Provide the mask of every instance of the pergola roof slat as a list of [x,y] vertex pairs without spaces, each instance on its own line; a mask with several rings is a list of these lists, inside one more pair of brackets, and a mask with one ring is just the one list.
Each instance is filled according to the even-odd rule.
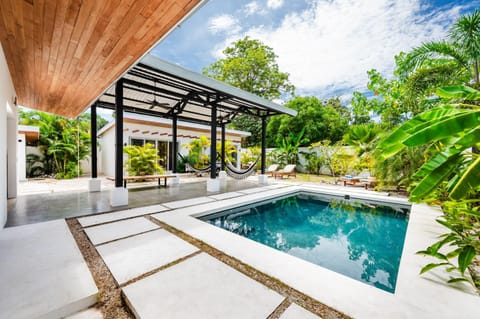
[[[175,115],[185,121],[204,124],[211,122],[211,110],[214,105],[217,113],[216,123],[228,123],[239,113],[259,117],[266,117],[277,114],[297,115],[296,111],[257,96],[234,87],[180,67],[162,60],[151,55],[147,55],[140,63],[127,72],[123,77],[123,84],[124,106],[125,111],[162,117],[171,118]],[[111,86],[99,99],[99,102],[109,108],[113,108],[115,103],[115,87]]]

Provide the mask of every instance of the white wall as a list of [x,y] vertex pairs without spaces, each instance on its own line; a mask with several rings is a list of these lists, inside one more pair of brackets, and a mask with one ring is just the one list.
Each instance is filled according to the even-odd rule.
[[[98,155],[99,159],[98,168],[99,174],[113,177],[115,173],[115,128],[113,127],[102,134],[99,138],[99,144],[100,150]],[[169,127],[152,126],[143,124],[125,122],[123,128],[128,130],[124,132],[124,144],[129,145],[130,138],[172,141],[172,137],[167,134],[171,134],[171,128]],[[210,138],[210,132],[198,132],[194,130],[183,129],[179,129],[177,133],[179,135],[197,136],[192,138],[186,137],[178,137],[179,149],[179,153],[183,155],[188,154],[188,150],[184,145],[189,143],[198,136],[204,135]],[[240,148],[241,140],[240,136],[232,135],[227,132],[226,137],[227,140],[232,140],[233,144],[238,148]],[[124,164],[127,159],[127,157],[124,153]],[[155,131],[159,133],[154,135],[150,134]],[[218,138],[222,137],[220,132],[217,135]],[[209,154],[209,148],[207,148],[207,154]],[[238,164],[240,164],[240,160],[238,160]]]
[[[9,112],[13,117],[16,112],[16,106],[14,106],[13,102],[16,95],[2,48],[0,44],[0,229],[2,229],[6,223],[7,213],[7,133],[7,117]],[[15,140],[16,138],[16,131],[15,133]]]
[[112,129],[104,133],[99,139],[100,149],[98,155],[97,153],[98,158],[101,158],[101,162],[102,164],[98,166],[98,173],[107,176],[113,177],[115,174],[115,133],[113,129]]
[[18,180],[21,181],[25,181],[26,179],[26,139],[25,134],[18,134],[18,138],[17,159],[18,159],[17,164],[17,170]]
[[15,198],[17,195],[17,186],[18,182],[17,175],[17,147],[18,123],[17,108],[16,106],[10,110],[12,111],[7,111],[7,176],[7,198]]

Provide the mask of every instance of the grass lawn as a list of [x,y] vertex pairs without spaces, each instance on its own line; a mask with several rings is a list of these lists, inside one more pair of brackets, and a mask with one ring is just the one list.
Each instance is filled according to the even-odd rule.
[[[308,182],[317,183],[336,184],[334,183],[334,179],[332,176],[326,175],[317,175],[301,173],[297,173],[297,174],[296,178],[287,178],[289,179],[296,182]],[[339,177],[337,177],[337,184],[339,183],[338,181]],[[288,179],[283,179],[286,180]]]

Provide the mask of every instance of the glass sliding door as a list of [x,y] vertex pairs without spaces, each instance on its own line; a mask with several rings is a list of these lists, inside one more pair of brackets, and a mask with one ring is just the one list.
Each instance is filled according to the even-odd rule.
[[166,170],[168,170],[169,169],[168,164],[168,142],[166,141],[157,141],[158,162],[160,166],[161,166]]

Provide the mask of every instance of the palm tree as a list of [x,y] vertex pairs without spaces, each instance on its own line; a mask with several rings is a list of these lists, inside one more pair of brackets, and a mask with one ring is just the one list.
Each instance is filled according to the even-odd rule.
[[473,66],[473,77],[476,85],[480,84],[479,71],[480,49],[480,10],[476,9],[471,15],[464,16],[457,21],[450,30],[449,36],[457,47],[461,48],[468,60]]
[[472,14],[461,17],[451,28],[449,32],[447,41],[425,43],[420,46],[415,48],[404,57],[402,75],[407,76],[420,69],[425,68],[430,69],[438,66],[439,64],[448,65],[452,75],[462,77],[464,73],[470,74],[469,79],[473,80],[475,88],[480,86],[479,71],[480,49],[480,10],[476,9]]

